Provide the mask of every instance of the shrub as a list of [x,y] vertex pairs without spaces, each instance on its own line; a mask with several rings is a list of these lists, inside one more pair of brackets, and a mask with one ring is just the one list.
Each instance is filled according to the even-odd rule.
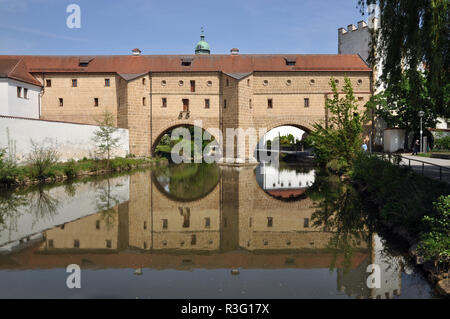
[[17,178],[20,174],[19,170],[14,162],[6,158],[6,152],[4,149],[0,149],[0,184],[4,185],[9,186],[15,183]]
[[41,145],[37,143],[30,139],[31,147],[31,151],[28,155],[28,161],[32,168],[32,176],[40,179],[44,179],[48,177],[54,177],[56,172],[49,170],[53,165],[57,163],[59,156],[56,150],[53,146],[47,146]]
[[435,140],[435,145],[434,145],[436,149],[441,150],[450,150],[450,136],[446,136]]
[[434,214],[423,216],[423,222],[429,227],[429,231],[424,234],[421,241],[418,246],[418,251],[425,259],[434,261],[438,264],[444,264],[448,265],[450,262],[450,195],[446,196],[440,196],[434,204]]
[[76,177],[78,173],[78,168],[74,160],[69,160],[63,168],[63,171],[66,176],[70,179]]

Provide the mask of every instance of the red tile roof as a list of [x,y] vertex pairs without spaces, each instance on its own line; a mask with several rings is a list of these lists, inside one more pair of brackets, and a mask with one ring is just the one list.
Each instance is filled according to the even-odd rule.
[[29,72],[27,67],[22,57],[10,57],[6,56],[4,57],[0,57],[0,78],[9,78],[13,79],[34,85],[41,86],[40,82],[35,79]]
[[[25,62],[30,73],[53,72],[77,72],[136,74],[151,72],[177,72],[192,71],[196,72],[207,71],[215,71],[229,73],[242,73],[260,71],[308,71],[371,72],[371,70],[359,55],[269,55],[260,54],[248,55],[142,55],[138,56],[128,55],[117,56],[113,55],[109,56],[0,56],[0,64],[9,60],[21,60]],[[192,59],[191,66],[182,66],[181,59]],[[286,65],[286,56],[296,61],[296,65]],[[80,61],[90,61],[86,66],[80,66]]]

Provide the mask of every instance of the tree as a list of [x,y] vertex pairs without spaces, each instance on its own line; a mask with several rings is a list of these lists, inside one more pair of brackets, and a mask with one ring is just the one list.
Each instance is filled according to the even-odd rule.
[[109,112],[104,112],[103,117],[100,121],[96,121],[99,127],[94,133],[93,141],[96,145],[98,153],[104,156],[106,155],[107,161],[107,165],[109,168],[111,152],[120,146],[119,142],[120,138],[114,136],[118,129],[119,128],[114,127],[114,122],[113,115]]
[[340,98],[336,83],[333,77],[330,81],[330,85],[333,93],[333,98],[326,101],[326,108],[330,113],[328,124],[316,123],[313,126],[313,130],[307,138],[308,145],[314,148],[315,159],[321,165],[343,173],[347,172],[350,168],[353,160],[361,152],[363,125],[367,118],[367,112],[361,115],[358,111],[358,104],[354,95],[350,79],[346,77],[343,92],[344,97]]
[[[429,99],[425,103],[420,95],[409,94],[407,98],[407,105],[414,109],[422,108],[427,113],[450,118],[450,58],[449,54],[450,38],[450,16],[448,0],[357,0],[363,14],[366,7],[375,4],[379,6],[381,27],[376,30],[372,30],[372,49],[370,61],[372,65],[382,60],[382,72],[381,79],[390,94],[403,90],[405,75],[411,92],[421,92],[425,85]],[[424,75],[426,81],[421,80]]]
[[[420,81],[419,90],[413,89],[412,80],[417,75],[411,75],[415,71],[409,70],[402,73],[399,82],[394,85],[389,86],[385,91],[372,97],[367,106],[374,110],[375,114],[383,119],[386,123],[388,127],[396,127],[405,129],[406,135],[408,137],[410,132],[415,132],[418,136],[420,129],[420,118],[418,115],[419,111],[426,110],[423,117],[423,127],[434,127],[436,122],[437,113],[431,108],[425,107],[430,103],[425,76],[420,74],[417,77]],[[405,137],[404,146],[404,150],[409,149],[408,141]]]

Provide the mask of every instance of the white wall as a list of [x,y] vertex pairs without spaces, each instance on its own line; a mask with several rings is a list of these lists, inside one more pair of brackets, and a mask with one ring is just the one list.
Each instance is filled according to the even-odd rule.
[[[41,88],[37,86],[7,78],[2,78],[0,81],[0,115],[23,117],[39,119],[39,96]],[[22,88],[22,96],[20,99],[17,95],[17,86]],[[27,98],[24,98],[24,88],[28,89]]]
[[384,144],[384,151],[387,152],[394,152],[404,148],[405,133],[405,129],[385,129],[384,132],[384,138],[383,136]]
[[[46,121],[42,120],[31,120],[0,117],[0,148],[6,148],[8,145],[8,140],[7,131],[9,131],[9,138],[16,146],[16,157],[19,162],[24,162],[31,149],[31,145],[30,138],[36,142],[47,146],[51,145],[57,148],[61,161],[66,161],[70,159],[80,160],[84,157],[90,158],[95,157],[95,152],[96,148],[92,138],[99,126]],[[118,129],[115,136],[119,138],[120,147],[112,155],[125,157],[129,152],[129,135],[127,129]]]

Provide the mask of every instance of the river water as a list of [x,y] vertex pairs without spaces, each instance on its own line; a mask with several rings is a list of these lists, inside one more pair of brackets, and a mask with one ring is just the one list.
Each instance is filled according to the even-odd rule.
[[[82,180],[71,183],[42,187],[26,191],[0,194],[0,298],[383,298],[434,298],[432,289],[419,271],[396,249],[366,225],[360,206],[352,202],[351,208],[333,210],[333,206],[343,198],[350,199],[347,187],[329,191],[312,167],[283,164],[279,168],[264,164],[254,168],[221,168],[215,165],[187,164],[155,168],[107,178]],[[81,288],[68,289],[68,265],[79,265]],[[375,276],[369,281],[368,265],[376,265]]]

